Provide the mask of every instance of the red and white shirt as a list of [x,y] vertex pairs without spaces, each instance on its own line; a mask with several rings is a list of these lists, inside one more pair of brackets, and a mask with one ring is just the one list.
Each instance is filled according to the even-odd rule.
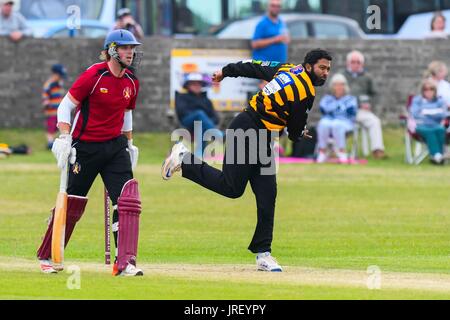
[[73,137],[78,139],[83,123],[83,116],[80,111],[84,101],[88,106],[88,119],[87,124],[79,140],[87,142],[104,142],[116,138],[121,135],[121,131],[124,121],[124,111],[135,109],[137,96],[139,91],[139,82],[132,72],[127,69],[123,76],[119,78],[113,75],[109,68],[107,62],[95,64],[86,70],[75,82],[69,91],[72,96],[81,103],[76,107],[76,113],[80,115],[76,122]]

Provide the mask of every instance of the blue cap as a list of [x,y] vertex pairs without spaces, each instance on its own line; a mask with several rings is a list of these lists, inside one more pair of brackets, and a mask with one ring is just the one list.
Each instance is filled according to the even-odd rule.
[[62,64],[54,64],[51,69],[52,72],[58,74],[64,78],[67,76],[67,72],[65,68]]
[[105,40],[104,44],[104,48],[106,51],[109,47],[111,43],[116,43],[117,46],[134,45],[141,45],[141,43],[137,41],[135,37],[130,31],[122,29],[118,29],[113,31],[108,34]]

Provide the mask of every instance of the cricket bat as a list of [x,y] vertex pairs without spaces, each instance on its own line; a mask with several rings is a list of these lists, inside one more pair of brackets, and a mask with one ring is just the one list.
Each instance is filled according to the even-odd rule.
[[66,191],[67,187],[68,175],[68,159],[65,165],[61,171],[60,182],[60,190],[57,196],[53,224],[52,240],[51,247],[51,251],[52,261],[55,266],[62,266],[64,261],[65,230],[66,224],[67,206],[67,202],[68,196]]

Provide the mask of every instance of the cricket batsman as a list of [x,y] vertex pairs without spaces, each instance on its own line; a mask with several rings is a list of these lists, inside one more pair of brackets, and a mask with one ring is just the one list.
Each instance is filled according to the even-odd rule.
[[[65,235],[65,246],[68,242],[76,225],[82,216],[88,201],[87,195],[96,177],[100,174],[114,206],[113,221],[113,228],[116,251],[113,274],[124,276],[143,276],[143,271],[136,266],[136,262],[138,243],[139,219],[141,211],[141,204],[137,181],[133,177],[133,172],[138,160],[138,148],[133,145],[132,134],[132,112],[135,108],[139,90],[139,81],[130,69],[136,56],[136,47],[141,45],[130,31],[119,29],[108,34],[105,40],[102,55],[103,62],[92,65],[74,83],[60,105],[57,112],[60,135],[55,141],[52,150],[61,169],[65,166],[65,161],[70,160],[67,192],[68,196]],[[47,273],[55,273],[62,270],[51,263],[51,245],[54,211],[46,233],[37,254],[42,272]],[[71,113],[75,108],[76,114],[72,124]]]
[[[227,131],[226,140],[226,150],[221,171],[194,157],[181,142],[175,144],[163,164],[161,173],[164,180],[170,179],[176,171],[182,171],[182,176],[210,190],[226,197],[235,199],[242,196],[249,181],[256,199],[257,213],[257,223],[255,232],[248,249],[256,255],[257,271],[281,272],[282,268],[271,254],[271,248],[273,236],[275,204],[277,193],[276,170],[266,171],[268,164],[261,155],[270,155],[273,164],[272,137],[271,132],[279,133],[287,128],[290,140],[295,141],[303,137],[310,138],[306,129],[307,119],[315,98],[315,87],[324,85],[330,72],[332,58],[326,50],[316,49],[307,53],[301,65],[285,64],[252,60],[229,64],[213,74],[213,81],[220,82],[226,77],[246,77],[268,81],[267,85],[250,100],[249,106],[232,121]],[[237,132],[243,132],[245,136],[251,136],[251,132],[257,132],[255,141],[239,139]]]

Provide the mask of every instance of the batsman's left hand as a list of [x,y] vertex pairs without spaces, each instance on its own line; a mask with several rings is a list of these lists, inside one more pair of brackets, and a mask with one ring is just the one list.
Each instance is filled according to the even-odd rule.
[[128,140],[128,146],[127,148],[130,155],[131,165],[132,163],[132,169],[133,171],[136,167],[138,162],[139,150],[136,146],[133,145],[133,140],[131,139],[132,140]]
[[60,169],[64,169],[68,160],[70,164],[75,163],[76,159],[76,149],[71,147],[72,141],[72,137],[68,134],[61,134],[53,143],[52,151],[57,161],[57,165]]

